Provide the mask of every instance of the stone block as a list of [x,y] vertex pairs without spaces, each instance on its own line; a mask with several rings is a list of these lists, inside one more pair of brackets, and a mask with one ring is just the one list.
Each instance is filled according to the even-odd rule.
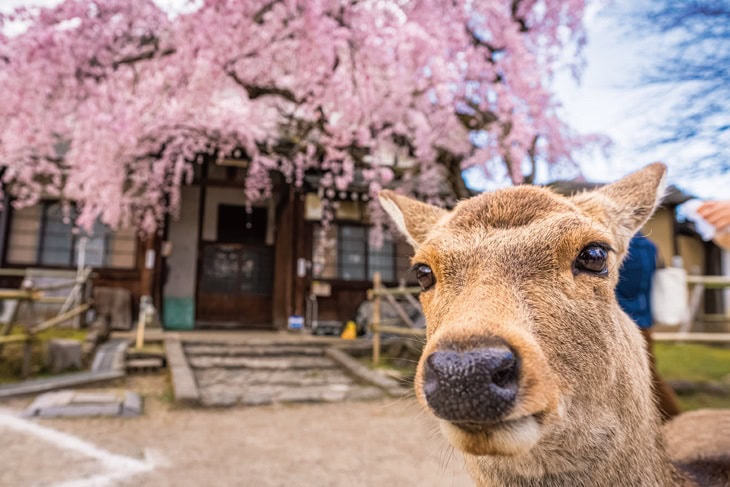
[[57,373],[73,369],[80,369],[82,366],[82,349],[80,341],[69,339],[51,339],[48,344],[47,357],[47,363],[53,372]]
[[129,391],[125,391],[124,400],[122,404],[121,415],[125,417],[137,416],[142,414],[143,405],[141,396],[139,394]]

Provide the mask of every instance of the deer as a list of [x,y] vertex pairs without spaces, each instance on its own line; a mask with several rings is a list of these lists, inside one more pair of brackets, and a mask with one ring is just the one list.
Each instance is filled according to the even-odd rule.
[[[647,350],[636,324],[619,308],[614,291],[631,236],[650,219],[665,190],[666,166],[656,162],[613,183],[568,197],[541,186],[518,186],[482,194],[461,201],[450,211],[383,189],[378,196],[381,206],[413,247],[412,267],[421,288],[420,299],[426,320],[426,339],[413,382],[417,400],[436,420],[447,441],[463,453],[468,472],[479,486],[669,486],[730,485],[730,410],[687,412],[663,426],[652,394]],[[718,439],[724,439],[723,450],[712,447]]]

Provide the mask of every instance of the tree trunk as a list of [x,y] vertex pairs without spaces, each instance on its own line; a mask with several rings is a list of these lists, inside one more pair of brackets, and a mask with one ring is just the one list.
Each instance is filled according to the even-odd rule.
[[458,199],[464,199],[469,198],[471,194],[465,183],[462,174],[461,164],[462,158],[447,152],[441,152],[439,155],[439,162],[446,168],[448,181],[452,194]]

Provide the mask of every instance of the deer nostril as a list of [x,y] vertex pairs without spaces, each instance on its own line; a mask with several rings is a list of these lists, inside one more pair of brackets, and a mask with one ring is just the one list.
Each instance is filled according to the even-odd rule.
[[517,381],[517,361],[513,354],[511,357],[505,360],[503,364],[496,368],[490,373],[492,382],[496,385],[503,388],[509,387]]

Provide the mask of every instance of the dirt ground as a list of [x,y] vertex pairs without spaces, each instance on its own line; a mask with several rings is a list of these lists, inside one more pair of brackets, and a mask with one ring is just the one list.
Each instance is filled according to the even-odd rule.
[[[88,478],[104,470],[104,453],[94,460],[79,454],[85,450],[77,446],[77,451],[64,451],[65,445],[74,441],[65,437],[56,444],[49,444],[40,437],[0,426],[3,448],[0,486],[28,485],[211,486],[473,486],[463,467],[463,459],[444,443],[431,419],[422,414],[414,399],[256,407],[239,407],[228,409],[193,409],[176,406],[169,401],[169,387],[162,375],[128,378],[125,387],[145,395],[145,414],[137,418],[33,419],[33,425],[45,426],[43,434],[53,436],[47,429],[68,433],[120,458],[132,458],[136,464],[146,461],[150,468],[130,474],[124,472],[113,478]],[[21,410],[30,400],[16,400],[0,404],[5,413]]]

